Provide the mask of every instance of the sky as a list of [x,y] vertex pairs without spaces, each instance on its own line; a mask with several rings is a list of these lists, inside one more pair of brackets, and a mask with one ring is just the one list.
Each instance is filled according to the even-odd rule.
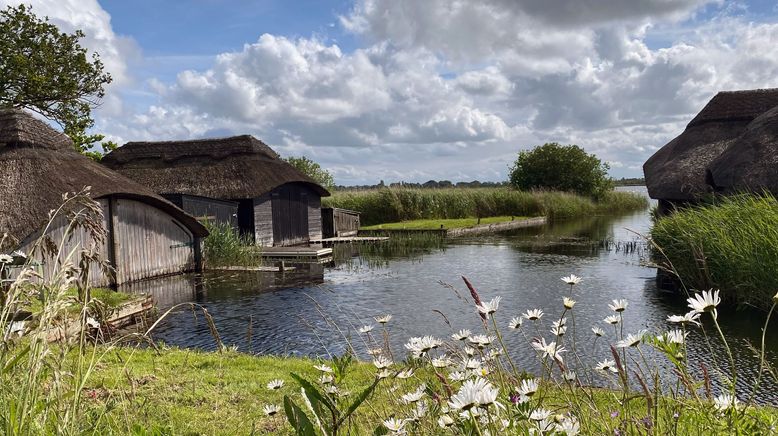
[[[131,141],[190,139],[252,134],[284,156],[308,156],[330,171],[341,185],[438,180],[465,181],[503,181],[518,152],[548,142],[578,145],[609,163],[612,177],[642,177],[642,162],[677,135],[717,91],[778,87],[778,8],[775,1],[673,0],[302,0],[190,0],[23,0],[66,32],[81,29],[87,34],[82,44],[99,55],[114,79],[95,113],[96,131],[121,144]],[[0,6],[22,3],[16,0],[0,0]]]

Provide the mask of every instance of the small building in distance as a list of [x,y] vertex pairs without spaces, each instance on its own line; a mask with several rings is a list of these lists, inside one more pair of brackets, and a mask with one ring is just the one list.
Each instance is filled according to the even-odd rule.
[[[103,270],[96,261],[89,268],[89,282],[94,286],[110,286],[158,276],[201,270],[201,241],[208,233],[204,226],[166,200],[144,187],[78,153],[69,138],[21,109],[0,109],[0,227],[0,233],[8,234],[2,248],[4,252],[17,249],[31,254],[41,266],[44,277],[51,274],[64,255],[54,256],[34,247],[44,234],[58,244],[67,239],[60,253],[77,252],[94,247],[100,259],[108,262],[112,270]],[[106,238],[95,237],[98,227],[75,229],[71,238],[65,238],[70,221],[61,215],[50,222],[49,212],[62,206],[64,194],[83,192],[89,186],[89,195],[102,207],[102,228]]]
[[659,213],[666,213],[676,206],[693,203],[703,198],[714,194],[748,190],[753,191],[778,188],[778,179],[774,164],[778,158],[778,131],[775,127],[778,122],[778,112],[770,110],[778,106],[778,89],[759,89],[753,90],[718,92],[691,121],[680,135],[658,150],[643,166],[648,194],[659,201]]
[[259,246],[285,246],[303,244],[322,237],[321,210],[321,197],[330,195],[327,190],[280,158],[269,146],[249,135],[224,138],[157,142],[130,142],[108,154],[103,160],[103,164],[178,204],[186,211],[198,217],[224,222],[223,216],[234,216],[241,234],[251,237]]

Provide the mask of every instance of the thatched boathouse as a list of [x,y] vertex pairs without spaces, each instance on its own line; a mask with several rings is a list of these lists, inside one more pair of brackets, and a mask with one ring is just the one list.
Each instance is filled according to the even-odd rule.
[[673,206],[693,203],[713,193],[778,188],[774,167],[778,149],[778,138],[775,123],[776,114],[771,110],[778,105],[778,89],[759,89],[755,90],[718,92],[687,126],[684,132],[664,146],[646,161],[643,167],[649,195],[659,201],[659,212],[668,212]]
[[[49,212],[62,204],[64,194],[82,191],[87,186],[91,187],[90,194],[102,207],[104,217],[102,226],[108,236],[95,247],[99,257],[109,263],[113,271],[90,267],[90,282],[96,286],[109,286],[157,276],[201,269],[200,241],[207,233],[206,229],[193,218],[150,190],[91,160],[75,151],[69,138],[21,109],[0,110],[0,224],[0,231],[8,234],[3,250],[20,249],[28,254],[49,221]],[[66,243],[64,253],[79,247],[87,248],[92,247],[96,239],[89,230],[81,229]],[[68,223],[65,218],[55,219],[47,233],[55,241],[61,240]],[[45,275],[57,261],[40,254],[40,261]]]
[[248,134],[226,138],[160,142],[130,142],[108,154],[103,160],[104,164],[180,205],[190,214],[215,220],[220,216],[233,215],[242,234],[253,237],[258,246],[285,246],[303,244],[322,236],[321,213],[321,197],[330,195],[328,191],[280,158],[269,146]]

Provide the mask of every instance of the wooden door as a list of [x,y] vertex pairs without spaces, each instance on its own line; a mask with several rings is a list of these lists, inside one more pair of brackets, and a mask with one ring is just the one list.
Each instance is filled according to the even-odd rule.
[[286,246],[304,243],[309,240],[308,231],[308,195],[302,188],[293,185],[289,186],[281,186],[271,193],[272,216],[273,222],[273,233],[274,245],[279,246]]

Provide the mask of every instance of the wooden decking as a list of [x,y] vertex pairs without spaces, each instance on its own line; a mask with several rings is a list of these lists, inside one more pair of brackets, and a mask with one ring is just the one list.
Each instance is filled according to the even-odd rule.
[[332,248],[327,248],[317,245],[312,246],[266,247],[262,247],[262,257],[272,259],[295,259],[299,258],[306,259],[316,259],[332,255]]
[[389,239],[389,237],[383,236],[342,236],[340,237],[336,237],[316,239],[312,239],[311,242],[316,243],[340,243],[363,242],[375,242],[384,241]]

